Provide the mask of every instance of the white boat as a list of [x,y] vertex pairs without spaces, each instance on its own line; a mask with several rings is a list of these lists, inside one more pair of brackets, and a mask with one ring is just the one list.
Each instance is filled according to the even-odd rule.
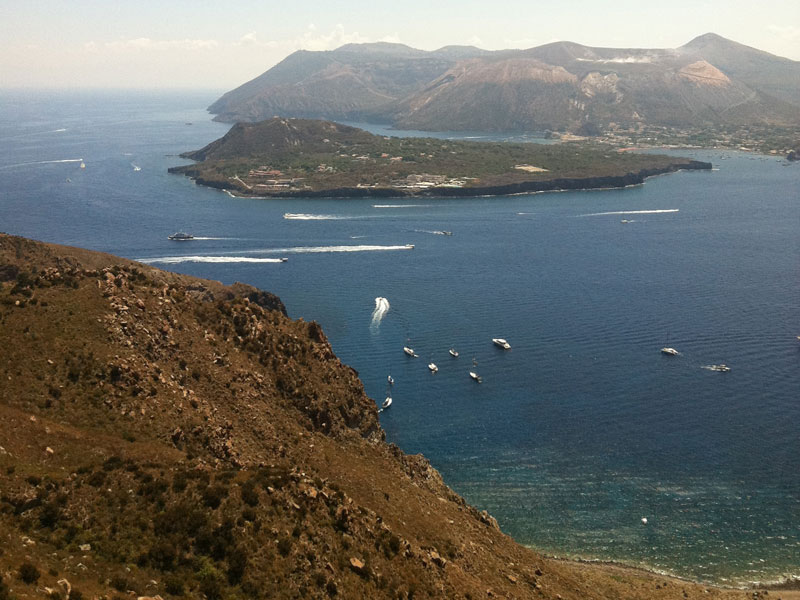
[[630,222],[628,219],[622,219],[621,222],[622,224],[626,224]]
[[459,354],[454,348],[450,348],[449,353],[452,357],[456,358],[460,355]]
[[676,356],[680,355],[680,353],[675,349],[671,347],[665,347],[660,350],[661,352],[662,353],[667,355]]
[[505,339],[501,338],[494,338],[493,337],[492,342],[499,347],[505,350],[507,350],[512,349],[510,345]]
[[389,385],[393,385],[394,384],[394,380],[391,375],[388,375],[387,380],[387,381]]
[[481,383],[482,381],[481,377],[476,373],[470,370],[469,374],[470,378],[471,378],[478,383]]
[[713,364],[706,367],[706,368],[713,371],[722,372],[727,372],[731,370],[727,365],[723,364]]
[[406,244],[405,247],[407,249],[413,249],[416,247],[412,244]]
[[432,362],[428,364],[428,367],[431,372],[434,373],[438,372],[438,368],[436,364]]
[[195,239],[193,235],[183,232],[177,232],[168,236],[168,240],[181,241],[185,241]]
[[414,351],[412,348],[405,346],[403,348],[404,353],[411,357],[415,358],[419,357],[418,356]]
[[387,396],[383,403],[382,402],[381,409],[383,410],[388,409],[391,405],[392,404],[392,400],[391,396]]

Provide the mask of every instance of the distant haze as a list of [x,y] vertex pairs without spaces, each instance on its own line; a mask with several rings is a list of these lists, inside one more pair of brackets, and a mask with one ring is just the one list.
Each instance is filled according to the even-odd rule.
[[41,0],[32,4],[0,0],[0,86],[70,88],[103,87],[142,88],[232,88],[258,75],[298,49],[329,50],[347,43],[392,41],[429,51],[447,45],[471,45],[490,50],[533,47],[554,41],[567,40],[591,46],[675,48],[710,30],[729,39],[795,60],[800,60],[800,1],[776,0],[764,4],[745,0],[676,0],[670,3],[626,0],[599,3],[589,0],[562,2],[527,0],[502,0],[490,3],[474,1],[439,3],[417,0],[376,5],[353,1],[288,3],[239,1],[224,3],[200,3],[181,0],[165,3],[148,0],[132,3],[109,3],[98,0]]

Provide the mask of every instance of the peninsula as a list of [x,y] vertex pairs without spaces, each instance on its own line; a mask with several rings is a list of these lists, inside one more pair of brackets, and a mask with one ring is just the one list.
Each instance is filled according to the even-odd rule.
[[457,197],[502,195],[562,190],[616,188],[642,183],[646,177],[686,169],[711,169],[710,163],[669,156],[620,152],[602,146],[569,143],[545,144],[470,141],[430,138],[399,138],[374,135],[360,129],[328,121],[276,117],[259,123],[238,123],[224,136],[199,150],[180,155],[199,163],[171,168],[170,172],[188,175],[201,184],[229,191],[237,195],[259,197],[293,197],[434,196]]

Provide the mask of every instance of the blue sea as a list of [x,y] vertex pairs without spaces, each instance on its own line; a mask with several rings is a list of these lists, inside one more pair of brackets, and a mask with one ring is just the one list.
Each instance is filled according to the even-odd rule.
[[[229,126],[212,122],[205,109],[220,92],[5,92],[0,95],[0,231],[118,254],[171,270],[230,283],[241,280],[280,295],[292,317],[320,321],[338,355],[359,372],[369,395],[380,403],[387,394],[387,375],[394,376],[393,406],[380,416],[388,438],[409,453],[423,452],[457,492],[498,519],[503,530],[522,543],[556,556],[619,561],[702,581],[733,585],[800,576],[800,267],[800,165],[787,165],[781,158],[726,151],[681,151],[675,153],[713,162],[712,172],[684,172],[650,179],[642,186],[627,189],[464,199],[239,199],[167,173],[167,167],[187,163],[177,155],[223,136]],[[180,229],[195,234],[194,242],[169,242],[166,236]],[[513,348],[506,352],[492,345],[492,337],[506,338]],[[680,357],[660,354],[664,345],[679,349]],[[721,362],[732,368],[724,373],[705,368]],[[420,358],[404,356],[403,345],[413,346]],[[482,375],[481,385],[468,378],[470,369]],[[433,376],[425,366],[433,360],[440,370]]]

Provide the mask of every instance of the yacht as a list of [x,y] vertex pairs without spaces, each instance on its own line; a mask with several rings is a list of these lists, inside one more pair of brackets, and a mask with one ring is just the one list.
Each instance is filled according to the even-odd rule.
[[418,356],[414,351],[413,349],[407,346],[404,346],[403,349],[404,353],[411,357],[415,358],[419,357]]
[[707,367],[709,370],[721,372],[727,372],[731,370],[727,365],[723,364],[714,364]]
[[428,365],[429,370],[433,373],[434,373],[438,372],[438,368],[436,364],[432,362],[431,361]]
[[181,241],[185,241],[195,239],[193,235],[183,232],[177,232],[168,236],[168,240]]
[[389,385],[393,385],[394,384],[394,380],[392,376],[388,374],[387,381]]
[[453,357],[456,358],[460,355],[459,354],[454,348],[450,348],[449,350],[449,354]]
[[391,396],[387,396],[383,403],[382,402],[381,409],[383,410],[388,409],[391,405],[392,404],[392,400]]
[[470,370],[469,374],[470,378],[471,378],[478,383],[482,383],[482,378],[476,373]]
[[505,350],[507,350],[512,349],[510,345],[505,339],[501,338],[494,338],[493,337],[492,342],[499,347]]
[[675,356],[677,356],[681,354],[675,349],[671,347],[665,347],[661,349],[661,353],[668,355]]

